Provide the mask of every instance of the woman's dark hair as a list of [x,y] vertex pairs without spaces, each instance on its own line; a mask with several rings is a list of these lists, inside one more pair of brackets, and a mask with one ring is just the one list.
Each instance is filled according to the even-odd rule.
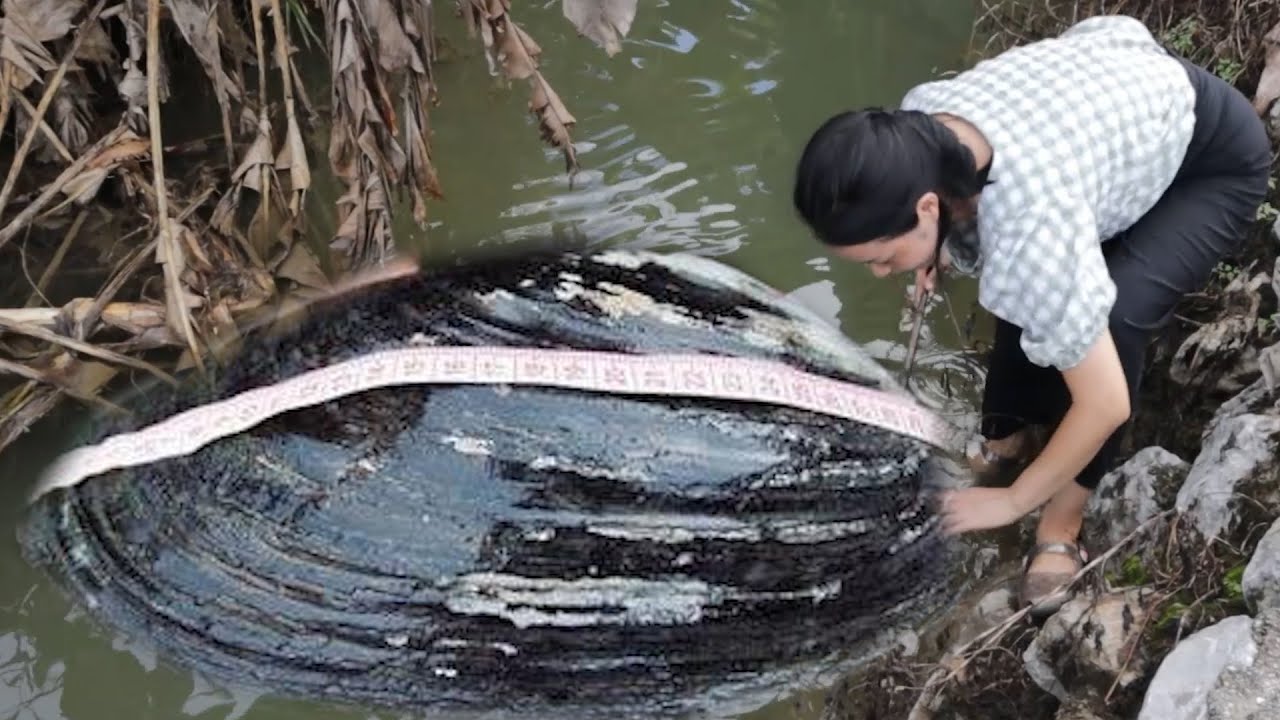
[[926,192],[937,192],[941,200],[939,238],[945,238],[950,219],[949,203],[975,196],[986,183],[986,172],[978,170],[972,153],[951,130],[930,115],[919,111],[871,109],[839,113],[826,121],[813,134],[802,153],[796,173],[793,195],[794,206],[822,242],[829,245],[851,245],[907,232],[917,225],[916,203]]

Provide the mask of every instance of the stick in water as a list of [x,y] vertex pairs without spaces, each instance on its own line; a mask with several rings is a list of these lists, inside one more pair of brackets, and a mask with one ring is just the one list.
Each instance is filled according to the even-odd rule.
[[903,382],[904,388],[909,390],[910,383],[916,357],[918,352],[919,338],[925,314],[924,309],[927,305],[932,295],[932,291],[925,291],[920,297],[918,302],[913,305],[913,321],[906,356]]

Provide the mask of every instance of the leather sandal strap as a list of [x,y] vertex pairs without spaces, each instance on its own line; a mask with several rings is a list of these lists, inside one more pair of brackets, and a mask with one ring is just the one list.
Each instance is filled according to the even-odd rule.
[[1034,546],[1030,553],[1027,556],[1024,565],[1029,567],[1030,563],[1039,555],[1043,553],[1059,554],[1069,556],[1076,562],[1083,566],[1085,563],[1084,559],[1077,544],[1058,542],[1052,542],[1048,543],[1040,543]]

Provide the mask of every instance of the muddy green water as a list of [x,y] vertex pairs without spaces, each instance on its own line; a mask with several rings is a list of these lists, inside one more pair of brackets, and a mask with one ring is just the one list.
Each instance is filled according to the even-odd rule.
[[[433,207],[432,227],[424,234],[407,221],[398,228],[399,239],[426,249],[429,258],[448,257],[481,245],[543,243],[551,236],[602,247],[629,247],[710,254],[802,299],[894,369],[906,354],[905,279],[877,280],[861,268],[830,259],[793,216],[789,196],[792,164],[811,129],[833,111],[856,104],[893,104],[909,86],[960,66],[970,37],[972,6],[946,0],[682,0],[644,0],[624,51],[612,59],[574,35],[555,0],[516,3],[517,17],[545,49],[544,71],[576,117],[581,173],[570,188],[558,153],[541,146],[525,108],[526,90],[499,88],[447,3],[437,3],[437,15],[455,51],[439,71],[442,106],[434,112],[436,160],[448,200]],[[14,536],[25,490],[57,448],[58,423],[47,423],[0,458],[0,720],[143,720],[152,718],[348,720],[413,716],[275,699],[239,689],[220,688],[158,659],[145,646],[96,627],[20,559]],[[944,303],[931,313],[918,357],[918,392],[925,401],[963,422],[973,413],[979,374]],[[817,688],[803,688],[749,714],[753,720],[816,718]],[[975,297],[971,283],[951,284],[951,307],[962,324]],[[319,220],[333,188],[316,187]]]

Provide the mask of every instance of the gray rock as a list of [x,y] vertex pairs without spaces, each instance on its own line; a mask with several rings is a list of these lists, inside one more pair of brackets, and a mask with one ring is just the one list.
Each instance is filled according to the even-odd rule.
[[1217,684],[1207,699],[1207,720],[1273,720],[1280,716],[1280,608],[1273,608],[1263,612],[1252,624],[1253,640],[1257,647],[1256,656],[1247,667],[1228,667],[1222,674]]
[[[1280,257],[1278,257],[1275,264],[1271,280],[1271,287],[1273,292],[1277,299],[1280,299]],[[1278,218],[1276,222],[1276,227],[1280,227],[1280,218]]]
[[1023,655],[1024,664],[1029,675],[1042,689],[1064,701],[1099,700],[1113,686],[1123,689],[1142,679],[1148,666],[1146,654],[1134,647],[1145,619],[1148,590],[1133,589],[1122,593],[1108,593],[1095,598],[1077,596],[1047,621]]
[[1269,389],[1264,378],[1260,378],[1221,405],[1204,429],[1202,439],[1208,437],[1216,426],[1231,418],[1247,414],[1266,415],[1280,415],[1280,394]]
[[1280,509],[1280,461],[1277,457],[1277,448],[1280,443],[1280,416],[1249,413],[1222,418],[1212,423],[1196,459],[1177,497],[1176,506],[1206,538],[1217,537],[1234,529],[1247,511],[1260,509],[1274,517]]
[[902,649],[903,657],[908,658],[913,658],[919,653],[921,641],[919,634],[913,630],[906,629],[902,632],[898,638],[897,643]]
[[1092,544],[1105,548],[1114,546],[1150,518],[1173,506],[1179,490],[1187,475],[1191,465],[1165,449],[1153,446],[1141,450],[1121,466],[1106,475],[1090,498],[1085,517],[1085,535]]
[[[1260,381],[1271,395],[1276,398],[1277,407],[1280,407],[1280,342],[1260,351],[1258,358],[1259,371],[1262,376]],[[1280,274],[1276,280],[1280,283]],[[1280,267],[1280,260],[1277,265]]]
[[981,622],[992,627],[1008,619],[1014,612],[1014,593],[1007,588],[1000,588],[985,595],[976,606],[976,613]]
[[1257,375],[1257,357],[1253,344],[1262,303],[1262,288],[1269,286],[1270,278],[1265,272],[1251,276],[1240,272],[1222,291],[1222,304],[1231,310],[1221,314],[1218,318],[1199,327],[1182,342],[1170,361],[1169,376],[1174,382],[1191,387],[1208,387],[1212,385],[1226,392],[1238,392]]
[[1256,547],[1243,575],[1242,584],[1246,601],[1255,612],[1271,608],[1280,608],[1280,520],[1277,520]]
[[1148,687],[1142,708],[1137,720],[1209,720],[1208,699],[1223,673],[1229,667],[1250,668],[1259,652],[1252,633],[1253,621],[1247,616],[1234,616],[1198,632],[1182,642],[1164,659]]
[[997,566],[1000,560],[1000,553],[998,549],[989,547],[985,547],[976,551],[974,555],[972,573],[975,580],[985,578],[991,570]]
[[[1057,670],[1054,666],[1052,659],[1034,640],[1023,653],[1024,668],[1028,675],[1036,685],[1059,700],[1064,702],[1069,699],[1070,693],[1058,677]],[[1059,613],[1067,610],[1069,606],[1065,606]]]
[[953,653],[980,635],[1008,619],[1014,612],[1014,593],[1006,587],[999,587],[985,594],[975,602],[959,605],[953,619],[943,634],[947,640],[947,653]]

